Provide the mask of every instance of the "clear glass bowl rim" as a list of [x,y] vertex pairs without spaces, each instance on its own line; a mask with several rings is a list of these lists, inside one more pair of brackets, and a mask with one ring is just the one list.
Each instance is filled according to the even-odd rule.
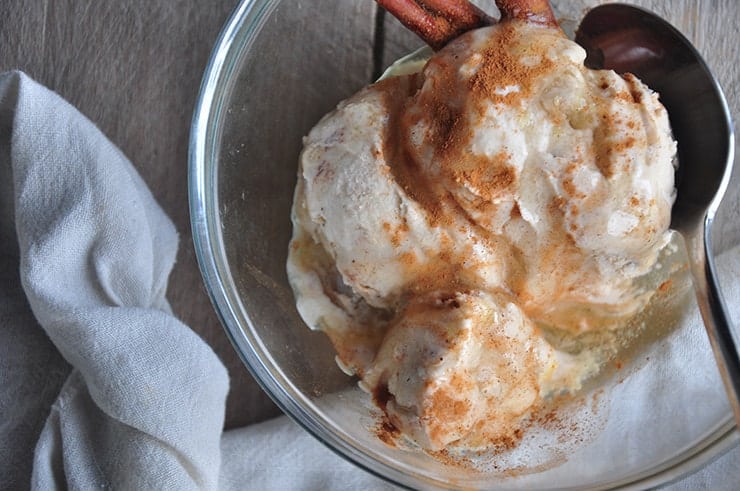
[[[188,153],[188,189],[192,234],[197,259],[209,297],[231,343],[244,364],[262,388],[282,411],[332,451],[376,476],[402,486],[410,488],[417,484],[440,486],[440,482],[431,482],[419,475],[412,476],[367,455],[331,431],[316,413],[304,407],[306,399],[302,397],[280,375],[279,368],[271,366],[271,360],[256,336],[250,320],[246,315],[247,326],[240,325],[236,310],[242,307],[235,295],[226,260],[223,253],[215,179],[217,168],[212,158],[218,139],[218,129],[215,124],[223,107],[223,97],[230,77],[233,73],[236,56],[260,29],[261,25],[280,0],[241,0],[222,29],[213,49],[205,69],[191,125]],[[719,457],[740,442],[740,430],[732,423],[724,426],[691,451],[679,456],[655,473],[631,479],[612,489],[643,489],[666,485],[690,474]]]

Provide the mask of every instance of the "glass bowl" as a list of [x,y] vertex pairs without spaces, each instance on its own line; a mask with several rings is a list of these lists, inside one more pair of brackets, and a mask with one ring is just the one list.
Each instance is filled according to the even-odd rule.
[[[521,453],[519,466],[500,472],[482,472],[443,463],[421,452],[387,446],[376,436],[377,410],[353,380],[337,367],[333,348],[324,334],[309,330],[298,315],[285,270],[288,243],[291,235],[290,211],[302,137],[327,111],[377,76],[378,62],[369,48],[378,29],[371,17],[349,30],[341,17],[330,23],[315,21],[317,15],[332,15],[349,2],[358,16],[369,11],[370,0],[322,0],[308,3],[273,0],[243,0],[223,29],[206,70],[191,132],[189,172],[190,203],[194,242],[205,283],[225,329],[241,359],[278,406],[329,448],[363,468],[393,482],[413,488],[560,489],[647,488],[675,480],[714,458],[740,441],[694,307],[666,337],[653,342],[647,352],[634,353],[633,367],[614,373],[600,384],[585,390],[576,413],[587,411],[592,419],[590,437],[575,445],[561,430],[560,440],[548,444],[554,452],[545,462]],[[672,364],[664,364],[662,377],[646,376],[645,359],[666,357]],[[385,40],[408,53],[419,45],[409,37]],[[651,400],[652,407],[632,407],[622,399],[642,392],[640,401]],[[351,50],[365,57],[348,65],[348,56],[336,56],[337,50]],[[692,367],[705,366],[705,379],[692,380]]]

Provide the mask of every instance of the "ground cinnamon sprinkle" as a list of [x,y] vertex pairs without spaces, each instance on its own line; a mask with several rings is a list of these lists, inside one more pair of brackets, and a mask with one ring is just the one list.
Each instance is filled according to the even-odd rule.
[[630,136],[623,141],[614,144],[614,149],[619,152],[622,152],[635,146],[637,142],[635,138]]
[[635,104],[642,104],[642,94],[639,89],[639,80],[631,73],[625,73],[622,77],[628,84],[630,88],[630,94]]
[[612,97],[616,99],[622,100],[626,102],[633,102],[635,101],[634,96],[630,93],[622,91],[621,91],[614,94],[613,95]]
[[400,254],[399,259],[401,263],[402,264],[407,267],[413,266],[416,262],[417,261],[416,254],[413,252],[405,252],[405,253]]
[[[410,114],[406,110],[414,96],[421,87],[422,80],[421,75],[413,75],[408,78],[404,77],[394,77],[380,82],[375,86],[382,92],[388,117],[388,123],[385,127],[383,141],[383,150],[393,178],[411,199],[419,203],[427,211],[431,223],[438,224],[444,214],[442,210],[443,205],[434,191],[435,186],[426,173],[421,171],[419,162],[414,159],[413,153],[409,147],[411,129],[419,120],[421,116],[417,114]],[[407,101],[406,104],[398,105],[398,100]]]
[[562,184],[565,191],[569,196],[581,199],[585,198],[587,196],[583,193],[578,191],[572,178],[564,179]]
[[467,159],[461,158],[458,165],[450,170],[453,176],[453,180],[458,183],[470,185],[479,196],[487,200],[491,200],[512,187],[516,181],[516,172],[510,164],[512,156],[507,152],[503,151],[490,158],[483,156],[471,156]]
[[[470,92],[474,97],[512,105],[519,103],[530,96],[536,81],[554,68],[553,62],[542,55],[544,46],[535,44],[525,48],[525,52],[515,55],[511,55],[512,48],[517,46],[519,36],[516,23],[504,23],[491,39],[483,52],[483,60],[477,72],[471,79],[469,84]],[[529,66],[521,63],[522,54],[540,57],[539,63]],[[519,90],[503,94],[499,93],[503,88],[517,86]]]
[[[390,226],[386,221],[383,225],[384,230],[390,233],[390,241],[392,246],[396,248],[400,246],[408,231],[409,231],[409,227],[404,218],[401,224],[400,224],[392,231]],[[385,226],[388,225],[388,227]]]
[[[429,436],[432,441],[437,440],[441,440],[449,430],[448,426],[453,422],[458,421],[466,417],[471,408],[471,404],[468,400],[456,398],[454,393],[441,389],[434,392],[431,397],[427,408],[422,417],[428,419],[429,429]],[[450,385],[454,389],[454,383]]]
[[672,286],[673,281],[670,278],[659,285],[658,290],[659,292],[664,293],[668,291]]
[[392,233],[390,241],[392,246],[396,248],[400,246],[401,242],[402,235],[401,230],[397,229]]
[[396,447],[396,441],[400,435],[400,431],[390,420],[387,415],[383,414],[375,429],[375,435],[383,442],[390,447]]
[[[554,68],[554,63],[544,55],[545,45],[537,43],[530,45],[521,44],[517,23],[502,23],[491,35],[477,56],[481,57],[474,74],[467,80],[461,80],[457,67],[446,62],[444,58],[432,58],[424,72],[435,78],[433,90],[420,89],[421,79],[412,81],[408,88],[417,85],[417,91],[402,108],[390,108],[385,144],[385,148],[393,175],[408,195],[424,207],[432,225],[450,225],[455,220],[452,216],[458,207],[454,199],[445,189],[444,180],[467,185],[473,193],[485,200],[491,200],[516,184],[516,173],[510,163],[511,155],[504,151],[492,157],[472,155],[469,149],[475,126],[479,124],[490,104],[518,105],[533,94],[537,80]],[[420,125],[429,129],[425,135],[429,147],[434,149],[433,161],[440,174],[436,178],[421,170],[423,165],[411,144],[413,132],[418,130]],[[450,56],[468,51],[470,41],[460,42],[445,49],[453,50]],[[522,57],[537,59],[536,63],[526,64],[521,61]],[[387,85],[395,91],[400,88]],[[466,93],[461,100],[461,92]]]
[[518,202],[515,201],[510,212],[510,217],[513,219],[517,219],[522,217],[521,210],[519,206]]
[[594,129],[593,144],[595,151],[595,157],[594,161],[596,166],[604,177],[608,178],[614,175],[614,170],[612,160],[613,149],[611,142],[608,141],[608,137],[614,132],[615,123],[612,116],[608,111],[604,109],[601,114],[598,126]]

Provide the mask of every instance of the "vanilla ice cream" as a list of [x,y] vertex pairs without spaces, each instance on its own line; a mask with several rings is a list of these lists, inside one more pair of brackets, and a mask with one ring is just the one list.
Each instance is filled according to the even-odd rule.
[[674,195],[673,162],[676,150],[666,112],[655,94],[632,75],[585,69],[585,52],[555,28],[512,20],[464,34],[433,56],[420,73],[389,78],[360,91],[322,119],[304,140],[293,211],[294,234],[287,269],[301,315],[310,327],[326,332],[336,347],[341,368],[360,377],[362,387],[375,395],[393,425],[424,448],[435,450],[449,447],[484,448],[518,431],[518,424],[550,394],[576,390],[595,367],[577,362],[547,341],[544,331],[575,334],[619,328],[644,307],[654,291],[640,281],[655,265],[659,250],[666,244]]

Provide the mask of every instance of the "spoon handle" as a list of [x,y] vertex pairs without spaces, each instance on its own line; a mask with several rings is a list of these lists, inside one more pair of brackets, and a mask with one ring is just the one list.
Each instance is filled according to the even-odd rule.
[[737,336],[732,327],[731,322],[716,280],[716,269],[711,253],[711,227],[713,216],[709,213],[705,218],[702,228],[702,233],[693,234],[693,237],[687,237],[694,286],[698,304],[728,398],[734,412],[736,423],[740,428],[740,343]]

